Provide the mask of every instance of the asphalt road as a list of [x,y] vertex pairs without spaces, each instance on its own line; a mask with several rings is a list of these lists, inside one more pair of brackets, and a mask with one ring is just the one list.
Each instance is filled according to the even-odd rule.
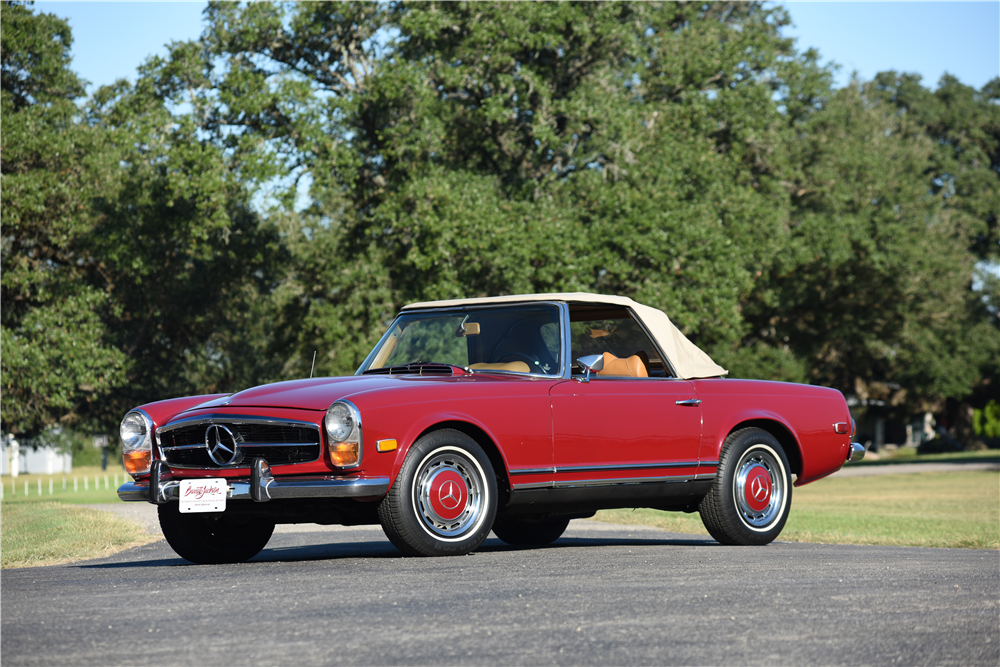
[[196,566],[179,559],[162,541],[102,559],[61,566],[5,570],[0,575],[2,614],[0,637],[3,665],[459,664],[912,665],[997,665],[1000,661],[1000,552],[783,543],[753,548],[723,547],[706,538],[665,533],[654,529],[575,521],[565,536],[548,548],[517,550],[492,538],[470,556],[435,559],[402,558],[377,528],[280,532],[254,561],[240,565]]

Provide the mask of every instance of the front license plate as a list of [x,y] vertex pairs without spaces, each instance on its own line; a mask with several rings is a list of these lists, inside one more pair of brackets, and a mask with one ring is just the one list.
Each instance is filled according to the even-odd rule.
[[225,479],[219,478],[212,478],[208,479],[196,479],[182,480],[180,487],[180,513],[217,512],[225,511],[228,486]]

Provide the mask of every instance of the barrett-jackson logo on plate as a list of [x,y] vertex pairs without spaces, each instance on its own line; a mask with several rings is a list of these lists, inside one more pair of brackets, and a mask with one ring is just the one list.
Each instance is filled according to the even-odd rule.
[[210,479],[182,480],[180,487],[180,512],[184,513],[209,512],[221,512],[225,511],[228,486],[225,479],[217,478]]

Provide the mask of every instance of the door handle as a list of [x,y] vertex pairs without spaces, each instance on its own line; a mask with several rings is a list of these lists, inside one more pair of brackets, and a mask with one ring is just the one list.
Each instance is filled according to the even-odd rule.
[[675,405],[682,406],[699,406],[702,401],[699,399],[688,399],[682,400],[675,401]]

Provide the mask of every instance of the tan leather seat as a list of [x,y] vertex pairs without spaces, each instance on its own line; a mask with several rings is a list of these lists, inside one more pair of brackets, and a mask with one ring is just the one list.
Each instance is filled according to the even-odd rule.
[[600,377],[607,377],[611,376],[624,377],[649,377],[648,371],[645,363],[639,353],[626,358],[619,358],[607,352],[604,352],[604,368],[596,374]]
[[524,362],[520,361],[512,361],[514,362],[500,363],[479,363],[471,364],[470,368],[474,370],[480,369],[483,370],[502,370],[506,371],[528,373],[529,369],[528,365]]

